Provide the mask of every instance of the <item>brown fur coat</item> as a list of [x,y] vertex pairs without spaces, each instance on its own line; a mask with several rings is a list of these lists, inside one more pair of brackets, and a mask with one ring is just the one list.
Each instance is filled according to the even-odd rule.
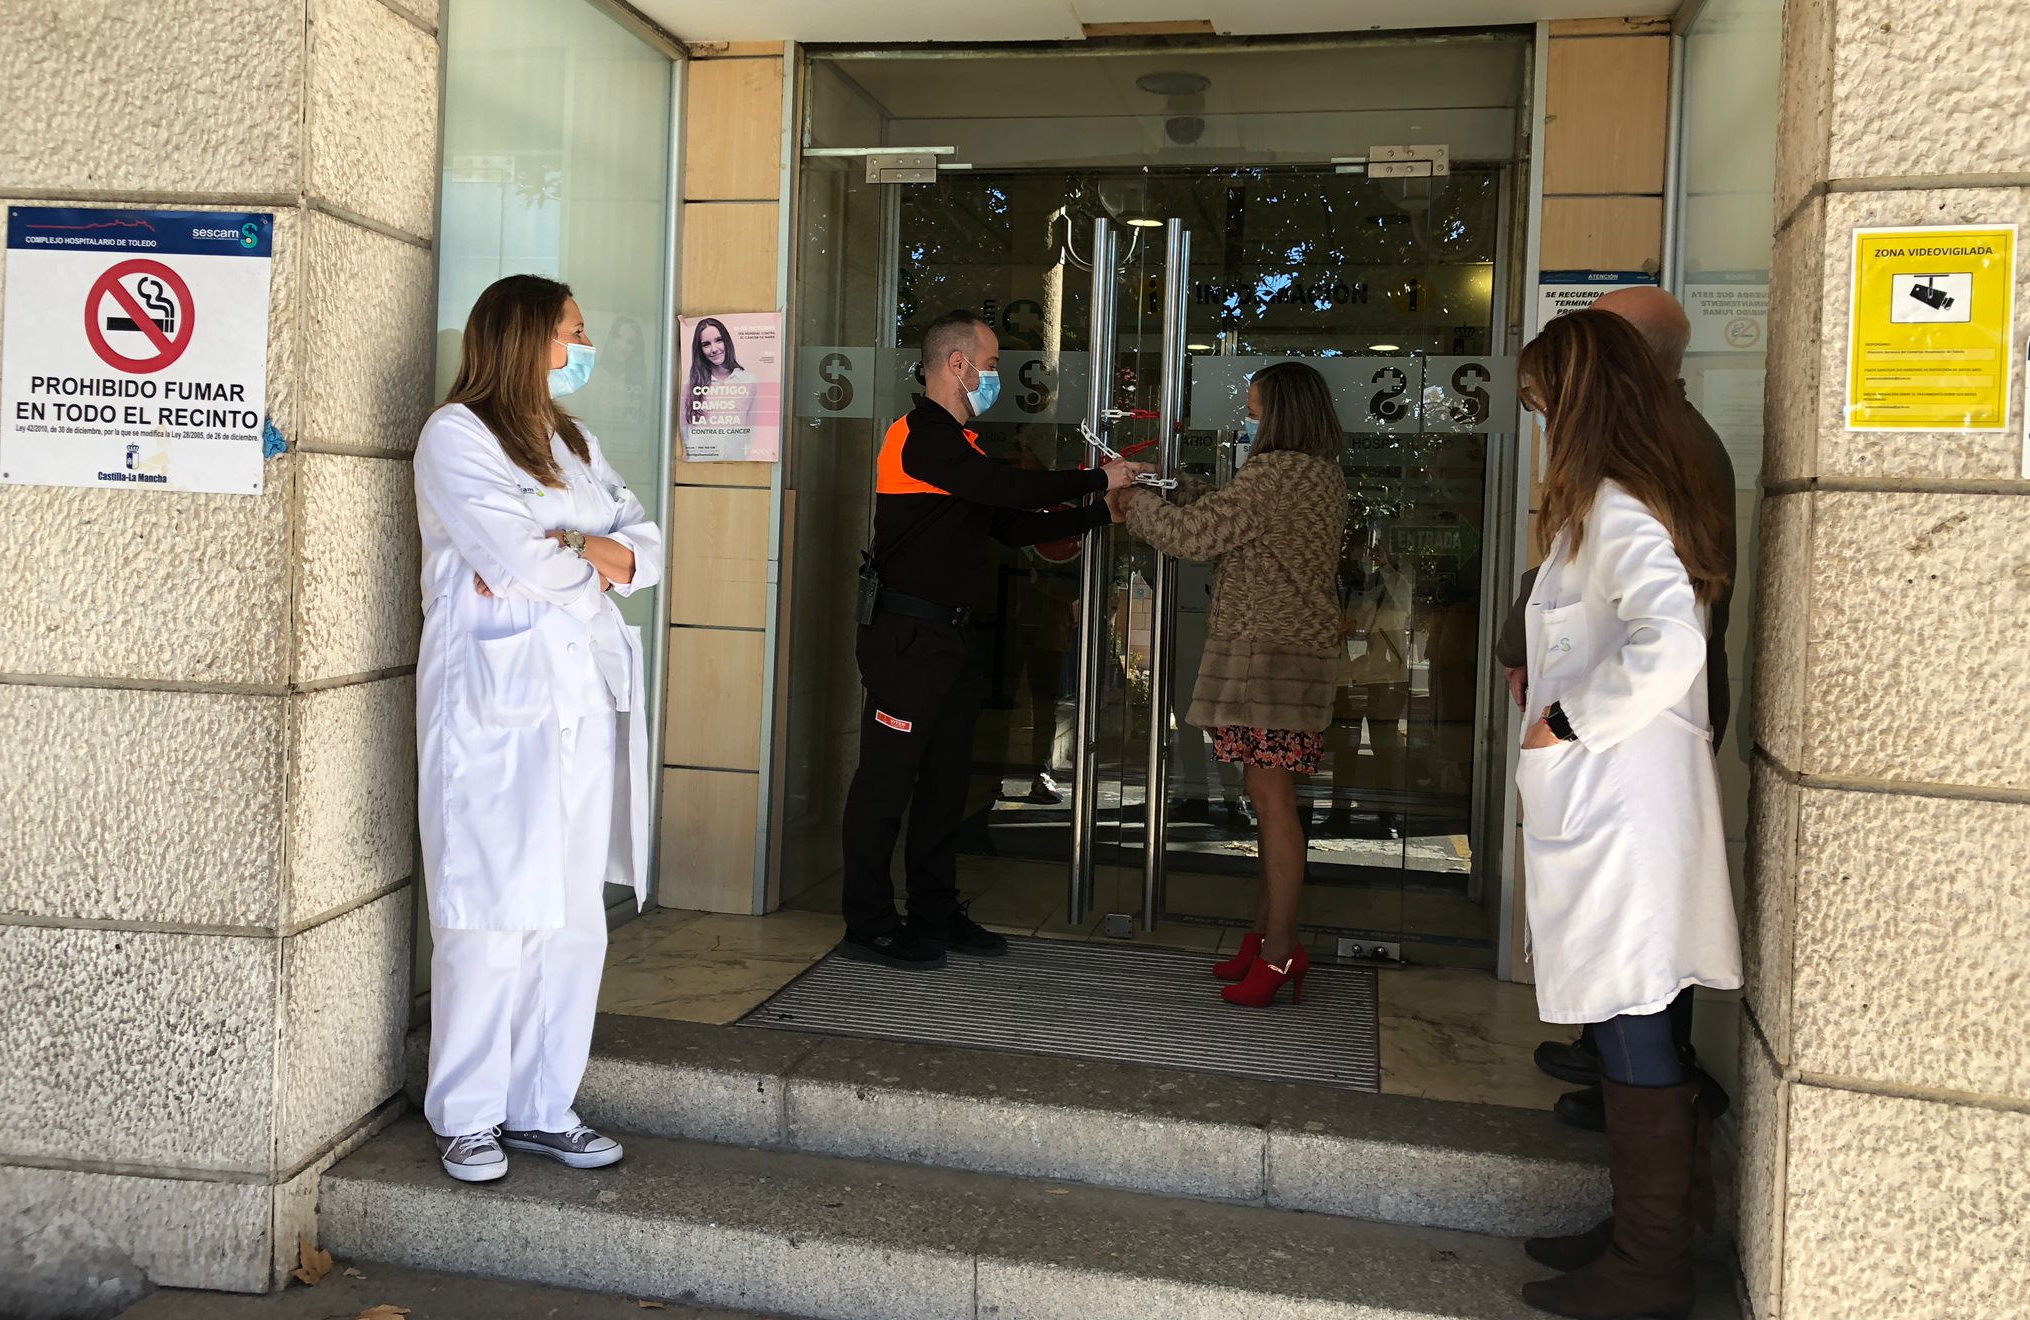
[[1336,463],[1297,452],[1281,451],[1251,456],[1228,484],[1175,504],[1145,490],[1129,497],[1125,514],[1128,528],[1162,552],[1178,558],[1216,563],[1206,645],[1187,719],[1205,730],[1234,725],[1300,732],[1322,731],[1330,723],[1334,696],[1345,675],[1337,569],[1349,506],[1345,479]]

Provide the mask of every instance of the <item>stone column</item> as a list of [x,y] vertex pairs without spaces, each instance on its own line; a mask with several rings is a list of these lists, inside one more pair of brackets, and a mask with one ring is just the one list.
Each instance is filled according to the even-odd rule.
[[417,557],[409,458],[431,391],[438,72],[437,0],[12,0],[0,12],[0,202],[272,211],[276,217],[266,406],[291,451],[268,461],[260,497],[0,486],[0,933],[0,1314],[100,1314],[146,1284],[261,1291],[279,1278],[312,1225],[317,1176],[397,1095],[410,1001],[414,859],[413,682]]
[[[766,728],[767,690],[776,663],[788,667],[788,649],[774,662],[765,649],[771,584],[784,566],[772,561],[770,469],[767,464],[689,462],[674,455],[669,554],[671,559],[666,710],[683,714],[668,720],[663,746],[664,810],[658,900],[663,907],[753,913],[759,813],[780,784],[782,760],[777,756],[775,784],[763,784],[765,739],[780,739],[788,723],[777,701],[775,728]],[[778,286],[785,74],[781,43],[699,44],[685,74],[681,311],[689,316],[783,310]],[[780,595],[789,600],[792,584],[784,573]],[[689,344],[682,344],[676,360],[688,363]]]
[[2030,320],[2030,263],[2018,252],[2012,417],[2006,433],[1864,434],[1843,428],[1853,229],[1869,226],[2017,222],[2030,238],[2030,130],[2024,70],[2030,63],[2030,7],[1975,0],[1791,0],[1786,13],[1759,604],[1747,1017],[1743,1043],[1741,1256],[1759,1317],[1942,1320],[2023,1314],[2030,1275],[2030,1034],[2021,1020],[2030,941],[2030,486],[2023,478],[2023,342]]

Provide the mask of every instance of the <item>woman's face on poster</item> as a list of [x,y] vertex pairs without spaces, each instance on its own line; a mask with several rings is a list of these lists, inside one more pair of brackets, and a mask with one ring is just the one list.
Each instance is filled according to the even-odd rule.
[[716,368],[724,368],[727,352],[725,340],[716,327],[708,325],[700,329],[698,338],[699,348],[705,359]]

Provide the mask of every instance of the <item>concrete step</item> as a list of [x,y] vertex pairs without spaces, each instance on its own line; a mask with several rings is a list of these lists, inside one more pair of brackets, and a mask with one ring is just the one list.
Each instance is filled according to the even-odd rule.
[[[1270,1320],[1521,1320],[1535,1315],[1516,1295],[1523,1280],[1538,1276],[1515,1242],[1483,1236],[954,1170],[627,1135],[628,1158],[610,1170],[582,1172],[519,1156],[503,1181],[477,1186],[458,1185],[442,1174],[425,1124],[411,1117],[334,1167],[321,1181],[322,1244],[341,1257],[827,1320],[1127,1320],[1255,1317]],[[1734,1320],[1731,1295],[1714,1288],[1700,1320]]]
[[663,1299],[480,1278],[378,1264],[348,1275],[351,1261],[339,1260],[333,1272],[313,1288],[293,1285],[281,1292],[253,1295],[171,1289],[159,1290],[120,1315],[120,1320],[349,1320],[378,1305],[407,1309],[409,1320],[770,1320],[758,1314],[695,1307]]
[[[1562,1126],[1547,1112],[1454,1103],[1056,1057],[604,1016],[577,1108],[589,1123],[650,1135],[1068,1181],[1162,1195],[1187,1196],[1467,1232],[1524,1235],[1573,1232],[1595,1223],[1609,1200],[1604,1139]],[[411,1085],[421,1083],[427,1040],[412,1041]]]

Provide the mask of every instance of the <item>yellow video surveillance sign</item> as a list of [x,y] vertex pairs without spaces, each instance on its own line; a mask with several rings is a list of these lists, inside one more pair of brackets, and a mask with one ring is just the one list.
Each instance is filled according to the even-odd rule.
[[1846,399],[1848,429],[1866,431],[1997,431],[2007,427],[2011,376],[2016,225],[1856,229]]

